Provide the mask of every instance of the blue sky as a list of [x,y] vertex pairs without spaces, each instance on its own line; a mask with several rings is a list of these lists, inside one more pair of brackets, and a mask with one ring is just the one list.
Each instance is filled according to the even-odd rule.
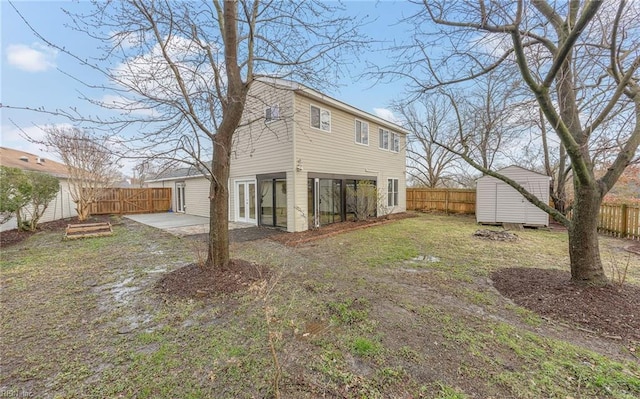
[[[89,90],[66,74],[82,77],[84,81],[102,83],[101,78],[71,58],[47,46],[32,33],[6,0],[0,0],[1,51],[0,72],[0,102],[5,105],[36,108],[43,107],[50,110],[76,108],[81,112],[95,115],[107,112],[91,105],[80,97],[83,93],[95,99],[101,94]],[[364,72],[365,61],[383,65],[393,62],[385,52],[370,51],[360,57],[360,61],[354,60],[351,76],[344,76],[337,90],[329,90],[327,94],[368,112],[388,117],[388,105],[402,94],[402,84],[377,84],[370,80],[355,78]],[[85,35],[65,27],[67,16],[62,12],[62,8],[76,9],[89,7],[86,2],[65,2],[43,1],[33,2],[15,1],[15,5],[33,27],[49,40],[70,50],[81,57],[90,57],[96,48],[96,43]],[[364,32],[375,40],[390,42],[401,42],[407,39],[406,27],[397,24],[400,19],[415,10],[415,6],[403,1],[349,1],[344,3],[351,14],[367,16],[377,21],[365,27]],[[0,114],[2,145],[52,157],[19,136],[20,128],[35,136],[42,133],[37,126],[70,123],[65,119],[37,112],[1,109]]]

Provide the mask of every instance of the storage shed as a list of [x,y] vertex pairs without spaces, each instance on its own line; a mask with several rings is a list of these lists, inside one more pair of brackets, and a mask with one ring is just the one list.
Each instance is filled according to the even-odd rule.
[[[476,218],[478,223],[486,223],[490,224],[509,223],[520,224],[528,226],[549,226],[549,215],[531,203],[518,192],[506,183],[493,177],[486,175],[476,180]],[[549,185],[550,177],[518,166],[509,166],[497,172],[515,181],[521,185],[529,192],[545,203],[549,202]]]

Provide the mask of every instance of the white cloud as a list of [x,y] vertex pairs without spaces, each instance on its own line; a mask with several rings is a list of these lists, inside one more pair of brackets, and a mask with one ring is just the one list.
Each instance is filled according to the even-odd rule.
[[12,44],[7,47],[7,59],[9,64],[28,72],[43,72],[56,67],[56,59],[58,51],[37,43],[35,43],[30,46],[22,44]]
[[390,122],[400,125],[402,124],[402,122],[400,118],[396,117],[394,113],[390,110],[386,108],[374,108],[373,110],[375,115]]
[[[181,90],[176,81],[173,72],[166,62],[160,45],[156,43],[148,52],[128,59],[114,68],[113,73],[126,87],[135,87],[139,91],[160,99],[173,99],[182,97]],[[179,36],[173,36],[168,42],[166,50],[181,74],[185,85],[188,92],[193,94],[212,93],[214,89],[214,78],[213,67],[207,63],[205,55],[200,45],[186,38]],[[215,55],[217,52],[217,47],[213,42],[210,46]],[[218,72],[224,76],[224,68],[220,64]]]

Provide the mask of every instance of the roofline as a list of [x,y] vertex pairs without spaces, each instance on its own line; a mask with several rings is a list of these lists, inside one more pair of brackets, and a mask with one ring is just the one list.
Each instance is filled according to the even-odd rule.
[[381,125],[389,128],[405,135],[409,135],[411,132],[395,123],[357,108],[346,103],[324,94],[316,90],[295,82],[280,78],[260,77],[255,80],[268,84],[277,85],[290,90],[307,97],[312,98],[359,116],[365,118],[372,120]]
[[[523,170],[548,178],[550,180],[552,177],[548,175],[541,173],[535,171],[530,169],[526,168],[513,164],[499,169],[494,172],[498,173],[503,170],[512,167],[516,167]],[[492,176],[487,174],[483,174],[483,175],[475,179],[476,183],[479,179],[481,179],[485,177],[494,177]]]
[[167,181],[174,180],[181,180],[197,178],[206,178],[205,174],[197,174],[199,175],[179,176],[173,176],[169,177],[146,180],[145,183],[150,183]]

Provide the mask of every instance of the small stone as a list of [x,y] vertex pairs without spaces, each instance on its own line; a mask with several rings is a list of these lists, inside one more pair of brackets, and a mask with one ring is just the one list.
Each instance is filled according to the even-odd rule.
[[127,325],[129,326],[124,326],[117,330],[118,334],[128,334],[134,331],[136,326],[134,325]]

